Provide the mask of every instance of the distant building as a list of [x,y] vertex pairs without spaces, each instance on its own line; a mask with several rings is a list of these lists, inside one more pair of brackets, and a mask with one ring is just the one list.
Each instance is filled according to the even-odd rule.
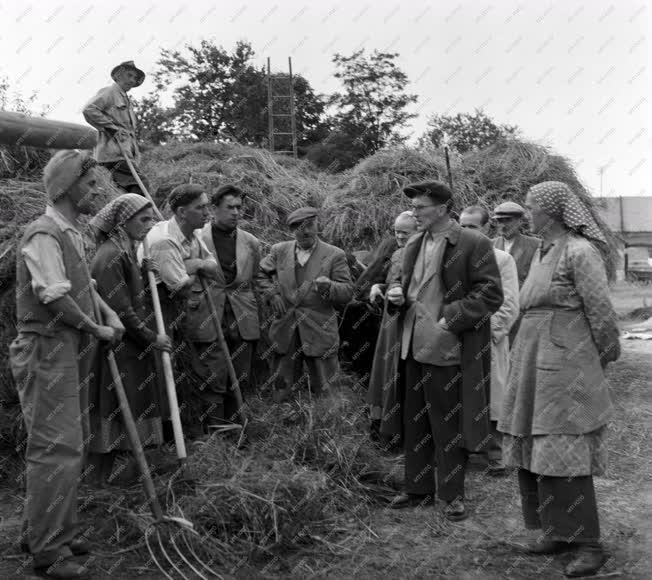
[[601,207],[601,215],[611,229],[615,232],[622,242],[621,254],[622,258],[618,274],[619,278],[640,279],[652,279],[652,197],[610,197],[596,198]]

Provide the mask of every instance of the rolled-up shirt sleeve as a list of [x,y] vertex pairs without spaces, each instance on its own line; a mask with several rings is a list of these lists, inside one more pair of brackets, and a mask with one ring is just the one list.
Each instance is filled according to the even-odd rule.
[[166,239],[161,239],[151,244],[150,251],[151,258],[157,263],[159,278],[171,292],[176,292],[186,285],[190,277],[187,272],[182,254],[179,248],[172,240]]
[[55,237],[44,233],[37,233],[31,237],[21,250],[21,254],[30,273],[32,281],[32,289],[43,304],[47,304],[61,298],[71,290],[71,284],[66,275],[61,246]]

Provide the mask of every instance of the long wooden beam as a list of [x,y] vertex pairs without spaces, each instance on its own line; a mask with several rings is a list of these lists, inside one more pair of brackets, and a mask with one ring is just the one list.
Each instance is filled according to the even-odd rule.
[[0,111],[0,144],[38,147],[39,148],[64,149],[92,149],[97,144],[97,131],[90,127],[78,124],[30,116],[23,114],[4,111]]

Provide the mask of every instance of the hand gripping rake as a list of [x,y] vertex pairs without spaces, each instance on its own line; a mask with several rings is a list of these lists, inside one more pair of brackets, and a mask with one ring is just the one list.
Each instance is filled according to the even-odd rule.
[[[168,563],[174,571],[185,580],[198,577],[204,580],[208,580],[207,572],[212,577],[223,578],[220,574],[212,570],[197,554],[197,550],[193,548],[192,541],[203,541],[191,522],[184,518],[164,515],[160,502],[158,498],[133,416],[131,411],[113,349],[109,348],[107,352],[107,358],[114,386],[118,399],[122,418],[142,479],[143,487],[152,511],[153,520],[148,522],[144,530],[145,541],[152,560],[166,578],[173,580],[173,576],[165,570],[164,561]],[[168,528],[167,537],[179,559],[176,563],[165,548],[162,532],[164,528]],[[94,311],[98,323],[102,324],[102,318],[98,303],[92,291]],[[179,544],[179,540],[183,543],[189,555],[184,554]],[[157,543],[160,553],[158,559],[154,551]],[[194,573],[189,575],[188,568]]]

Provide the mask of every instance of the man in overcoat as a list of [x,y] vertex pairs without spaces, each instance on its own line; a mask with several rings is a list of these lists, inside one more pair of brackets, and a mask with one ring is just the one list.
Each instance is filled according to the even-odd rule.
[[[220,187],[212,194],[210,201],[212,220],[203,227],[200,233],[200,237],[216,260],[217,268],[216,278],[209,285],[238,380],[243,395],[248,393],[253,386],[250,381],[256,342],[260,337],[260,324],[257,297],[257,284],[260,260],[260,242],[254,235],[238,227],[244,195],[242,191],[235,186],[226,184]],[[220,380],[224,386],[224,393],[226,396],[228,376],[226,365],[222,363]],[[217,341],[217,333],[212,323],[210,327],[212,340]]]
[[[104,303],[94,288],[86,259],[83,239],[77,219],[81,215],[97,212],[98,178],[94,160],[75,150],[57,152],[44,168],[44,181],[48,202],[45,213],[27,226],[17,252],[17,336],[10,346],[10,364],[18,393],[27,431],[26,464],[26,495],[22,547],[33,555],[34,569],[42,576],[49,578],[85,578],[89,570],[72,557],[88,553],[88,544],[79,536],[77,493],[90,436],[88,394],[97,339],[118,343],[125,330],[117,314]],[[96,320],[93,303],[98,305],[105,321]]]
[[[133,61],[126,61],[114,67],[111,72],[112,85],[103,88],[82,108],[85,120],[98,131],[98,142],[94,152],[95,160],[110,171],[117,185],[127,192],[142,194],[140,188],[125,160],[118,142],[118,140],[137,168],[140,158],[140,152],[137,141],[136,128],[136,117],[130,100],[127,93],[142,84],[145,78],[145,73],[136,67]],[[137,169],[139,176],[148,188],[148,182],[144,174]]]
[[433,181],[408,185],[403,191],[411,200],[420,233],[411,237],[404,249],[401,276],[388,290],[388,301],[404,310],[400,357],[405,360],[404,436],[406,470],[405,491],[393,500],[392,508],[432,504],[435,493],[446,503],[444,513],[449,520],[458,521],[467,517],[464,501],[465,468],[469,452],[482,452],[489,439],[489,410],[486,385],[490,379],[491,352],[490,317],[501,305],[503,298],[500,276],[490,239],[477,232],[463,229],[450,216],[452,192],[444,183]]
[[[269,254],[260,263],[260,284],[266,298],[270,303],[275,318],[270,326],[269,337],[277,357],[276,370],[273,376],[276,382],[276,399],[283,400],[291,392],[301,388],[306,377],[311,391],[316,396],[326,393],[339,376],[338,350],[339,346],[338,319],[335,307],[344,305],[352,299],[353,287],[344,251],[321,240],[318,236],[318,210],[311,207],[303,207],[291,213],[286,220],[296,239],[273,245]],[[303,373],[304,362],[308,370],[307,377]]]

